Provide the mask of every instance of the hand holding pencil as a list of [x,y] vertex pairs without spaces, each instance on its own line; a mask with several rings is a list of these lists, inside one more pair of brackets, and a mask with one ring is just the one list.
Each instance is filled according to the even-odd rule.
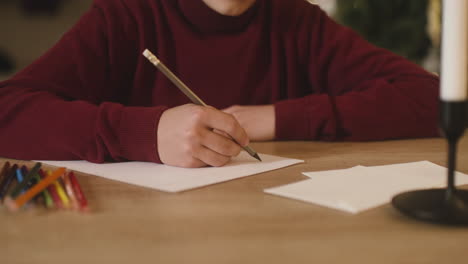
[[228,162],[231,157],[237,156],[242,149],[246,150],[251,156],[261,161],[260,157],[253,149],[248,146],[249,140],[245,131],[233,116],[208,106],[176,76],[168,69],[149,51],[146,49],[143,55],[149,60],[179,88],[195,105],[185,105],[172,108],[164,112],[159,122],[158,131],[158,150],[162,162],[169,165],[185,167],[222,166]]

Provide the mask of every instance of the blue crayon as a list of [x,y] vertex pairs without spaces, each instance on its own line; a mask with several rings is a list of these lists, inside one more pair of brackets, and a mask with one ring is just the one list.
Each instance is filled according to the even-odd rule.
[[[16,175],[18,184],[22,183],[24,179],[23,173],[21,169],[19,168],[17,168],[16,171]],[[24,190],[21,190],[20,194],[21,192],[21,194],[24,193],[25,189],[22,189]]]
[[[24,164],[22,167],[17,169],[16,172],[17,179],[18,183],[18,185],[22,183],[24,181],[25,175],[27,175],[29,173],[28,169]],[[20,194],[23,194],[25,192],[35,184],[36,182],[34,178],[32,178],[27,184],[20,192]],[[34,199],[36,202],[38,198],[40,196],[38,194]],[[31,205],[30,201],[26,204]]]
[[19,168],[17,169],[16,170],[16,174],[18,183],[21,183],[23,181],[23,177],[22,172],[20,168]]

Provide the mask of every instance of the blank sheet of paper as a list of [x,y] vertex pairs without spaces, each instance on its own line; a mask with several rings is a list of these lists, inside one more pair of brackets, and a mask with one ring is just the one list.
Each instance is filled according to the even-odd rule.
[[[391,201],[392,197],[399,193],[412,190],[444,187],[446,184],[447,169],[427,161],[383,166],[369,167],[359,166],[348,169],[329,171],[303,173],[311,179],[303,181],[265,190],[268,193],[312,203],[352,213],[356,213],[382,205]],[[468,184],[468,175],[457,173],[456,178],[457,185]]]
[[262,160],[262,163],[249,156],[246,152],[241,152],[238,157],[233,158],[231,162],[222,167],[210,167],[190,169],[145,162],[125,162],[117,163],[97,164],[84,161],[40,161],[46,164],[66,168],[94,175],[135,185],[152,188],[163,191],[170,192],[178,192],[244,177],[289,166],[295,164],[303,162],[302,160],[290,159],[264,154],[259,154]]

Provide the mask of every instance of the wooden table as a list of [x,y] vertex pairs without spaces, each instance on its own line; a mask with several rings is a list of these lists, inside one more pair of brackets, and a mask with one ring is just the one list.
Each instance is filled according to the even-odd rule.
[[[370,166],[426,160],[445,166],[446,146],[443,138],[362,143],[278,142],[252,144],[258,152],[306,160],[306,163],[241,179],[177,194],[170,194],[125,184],[83,174],[78,175],[94,211],[89,216],[70,212],[48,211],[28,211],[12,214],[0,209],[0,263],[237,263],[439,263],[468,263],[468,228],[450,227],[423,223],[404,217],[389,205],[354,215],[314,205],[263,193],[263,189],[306,179],[300,172],[347,168],[358,165]],[[458,170],[468,174],[468,136],[460,144]]]

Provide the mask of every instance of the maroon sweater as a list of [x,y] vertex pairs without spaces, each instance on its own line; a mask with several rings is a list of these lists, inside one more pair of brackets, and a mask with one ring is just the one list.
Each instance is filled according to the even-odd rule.
[[200,0],[96,0],[93,6],[61,40],[43,56],[11,79],[0,83],[0,156],[23,159],[83,159],[95,162],[110,160],[135,160],[160,162],[156,144],[158,122],[162,113],[168,108],[188,103],[188,99],[163,75],[140,54],[146,47],[152,51],[208,104],[221,109],[235,104],[244,105],[275,104],[276,140],[379,140],[397,138],[437,136],[437,104],[439,80],[416,65],[387,51],[374,47],[350,30],[337,24],[317,7],[303,0],[260,0],[245,13],[237,17],[223,16],[212,10]]

